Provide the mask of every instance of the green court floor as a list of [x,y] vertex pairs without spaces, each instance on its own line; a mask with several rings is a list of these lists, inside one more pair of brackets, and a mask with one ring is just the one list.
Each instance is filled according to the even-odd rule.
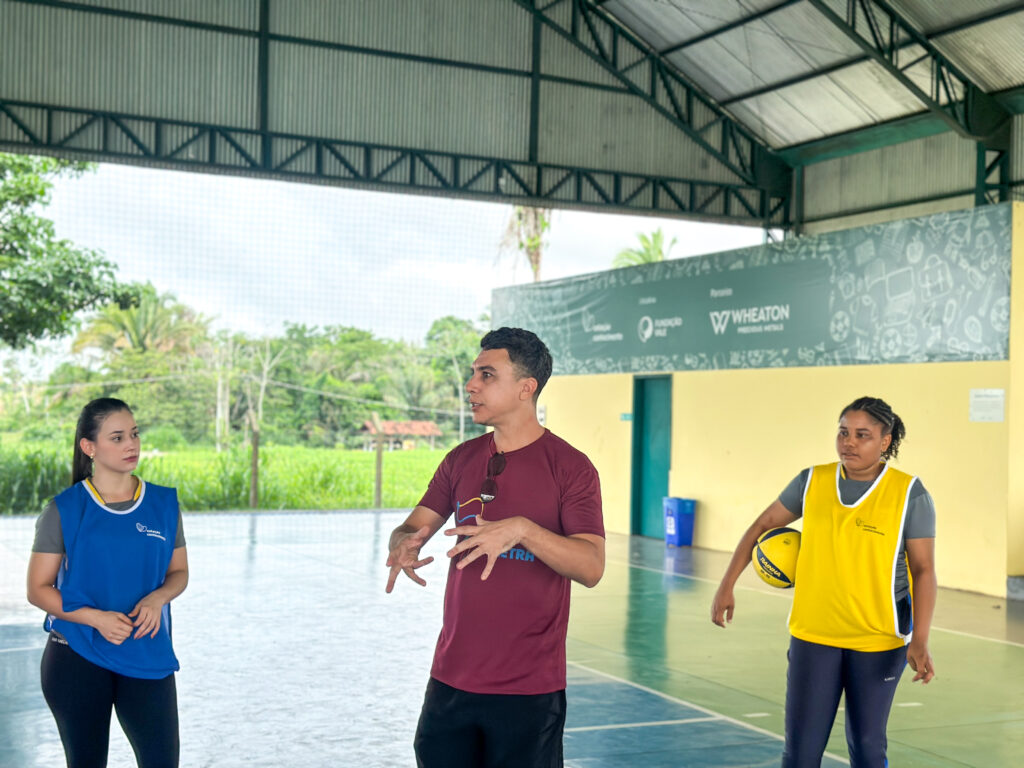
[[[173,605],[183,766],[297,768],[313,765],[412,766],[412,739],[441,619],[448,540],[439,537],[424,549],[438,560],[423,570],[427,588],[404,582],[386,596],[385,541],[405,512],[352,511],[329,513],[190,514],[184,517],[191,569],[190,587]],[[606,575],[596,589],[574,588],[568,640],[568,709],[565,750],[567,768],[768,768],[780,764],[790,593],[766,587],[748,572],[739,583],[736,619],[726,631],[710,624],[710,602],[728,554],[688,548],[671,549],[656,540],[610,534]],[[942,589],[931,644],[938,675],[929,686],[901,682],[889,730],[892,768],[965,766],[1018,768],[1024,761],[1024,604]],[[39,660],[44,641],[41,613],[24,602],[24,574],[35,521],[25,518],[0,518],[0,767],[27,768],[63,765],[59,736],[39,689]],[[114,722],[109,768],[133,767],[132,753]],[[848,763],[840,715],[823,765],[830,768]]]
[[[658,540],[610,535],[606,576],[595,590],[574,589],[568,653],[571,662],[630,681],[773,734],[782,734],[790,593],[763,585],[748,568],[737,587],[737,608],[733,623],[726,630],[710,624],[710,603],[729,556],[725,553],[687,548],[668,548]],[[940,593],[930,644],[938,675],[927,687],[911,681],[909,669],[899,687],[889,727],[890,766],[932,768],[951,766],[1024,766],[1024,604],[944,589]],[[841,712],[829,743],[829,753],[847,761]],[[723,745],[721,765],[726,765],[729,747]]]

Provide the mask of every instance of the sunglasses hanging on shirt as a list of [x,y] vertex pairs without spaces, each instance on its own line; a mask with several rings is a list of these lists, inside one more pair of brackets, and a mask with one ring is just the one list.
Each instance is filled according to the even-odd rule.
[[502,473],[506,465],[506,461],[504,453],[494,453],[489,459],[487,465],[487,472],[486,479],[483,481],[480,492],[480,498],[483,503],[488,503],[494,500],[498,493],[498,486],[495,478]]

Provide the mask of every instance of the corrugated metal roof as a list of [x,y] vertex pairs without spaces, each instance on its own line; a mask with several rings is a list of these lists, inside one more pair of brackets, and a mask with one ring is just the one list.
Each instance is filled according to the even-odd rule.
[[[271,131],[311,136],[340,137],[346,140],[471,154],[522,157],[528,144],[529,114],[514,107],[529,102],[530,80],[523,78],[307,46],[274,43],[270,54],[270,81],[275,87],[269,98]],[[372,109],[353,109],[354,104],[372,105]]]
[[592,58],[584,55],[570,42],[548,28],[542,28],[542,41],[541,70],[544,74],[577,80],[620,89],[626,88],[621,80]]
[[441,2],[409,2],[405,0],[374,0],[370,2],[339,2],[335,0],[289,0],[271,3],[270,28],[277,34],[423,56],[449,59],[508,68],[530,69],[531,19],[511,2],[494,2],[482,3],[477,0],[445,0]]
[[962,31],[944,36],[934,42],[937,48],[953,61],[986,92],[998,92],[1024,83],[1024,13],[996,20]]
[[731,105],[729,110],[752,130],[763,136],[768,143],[776,148],[805,142],[921,111],[921,103],[876,62],[868,62],[840,70],[833,74],[810,80]]
[[207,0],[176,0],[172,3],[165,0],[77,0],[82,5],[91,6],[129,12],[155,15],[190,21],[253,30],[258,29],[259,13],[259,0],[233,0],[214,2]]
[[[551,198],[557,202],[607,204],[610,187],[633,182],[612,172],[674,178],[681,195],[698,189],[683,180],[784,186],[786,173],[751,145],[744,128],[795,164],[815,162],[848,151],[935,133],[946,125],[933,115],[889,125],[893,119],[925,113],[928,104],[902,78],[929,92],[933,63],[916,43],[899,45],[899,76],[872,58],[840,27],[850,8],[862,15],[879,0],[609,0],[543,0],[449,0],[417,3],[406,0],[271,0],[267,43],[269,70],[261,81],[260,0],[90,0],[30,3],[0,1],[0,98],[26,103],[0,121],[0,138],[17,143],[48,119],[60,136],[77,132],[67,147],[95,150],[102,123],[65,110],[47,117],[45,105],[125,113],[143,144],[153,144],[151,117],[244,129],[223,150],[259,155],[260,139],[245,129],[461,154],[468,164],[487,164],[476,156],[592,169],[593,187]],[[1011,111],[1024,112],[1024,2],[1001,0],[889,0],[890,5],[971,80]],[[852,188],[831,190],[815,170],[804,189],[821,216],[867,201],[900,202],[916,188],[919,195],[956,190],[970,167],[973,139],[947,138],[952,144],[908,142],[916,148],[868,154],[858,162],[824,163],[818,171],[852,175]],[[275,136],[272,161],[297,156],[289,170],[317,171],[314,154],[301,141]],[[1024,178],[1024,141],[1019,117],[1014,124],[1014,179]],[[196,128],[164,126],[163,140],[185,144]],[[127,131],[113,135],[110,152],[137,153]],[[225,142],[224,137],[203,135],[185,149],[202,162],[204,142]],[[501,187],[498,174],[482,169],[480,195]],[[392,177],[415,172],[415,163],[396,154]],[[267,85],[266,126],[260,126],[259,83]],[[607,14],[633,33],[620,36],[596,15]],[[534,76],[534,31],[541,29],[540,73]],[[698,210],[707,215],[734,215],[715,201]],[[683,87],[664,70],[675,69],[698,93]],[[650,179],[632,198],[656,196]],[[631,42],[635,35],[650,47],[650,56]],[[337,160],[338,166],[361,164],[355,157]],[[821,197],[811,183],[824,183]]]
[[701,83],[715,99],[723,101],[739,93],[827,67],[856,55],[860,50],[848,39],[827,34],[827,22],[819,14],[809,13],[804,5],[798,4],[668,55],[669,60],[686,71],[700,72]]
[[[902,116],[923,112],[927,105],[882,66],[867,58],[862,48],[809,2],[722,0],[612,0],[601,6],[642,38],[690,80],[735,115],[737,119],[771,146],[784,147],[881,123]],[[1024,3],[1001,0],[892,0],[891,7],[931,41],[935,48],[983,90],[993,93],[1024,85]],[[928,58],[912,63],[924,52],[919,46],[905,43],[898,53],[898,64],[906,76],[926,93],[931,91],[931,63]],[[839,17],[846,18],[847,0],[824,0]]]
[[937,30],[952,24],[958,24],[992,12],[1004,9],[1019,9],[1020,4],[1019,0],[943,0],[939,3],[934,0],[892,0],[891,5],[906,18],[927,35],[931,35]]
[[1010,171],[1011,181],[1024,181],[1024,115],[1014,115],[1011,136],[1011,167]]
[[254,38],[131,19],[79,13],[73,10],[4,1],[0,6],[0,27],[5,33],[0,49],[0,94],[7,98],[66,106],[242,127],[256,127],[256,75],[257,43]]
[[683,0],[612,0],[602,6],[660,51],[737,21],[777,4],[778,0]]
[[671,123],[632,96],[610,92],[581,89],[558,83],[544,83],[541,88],[540,141],[540,161],[558,164],[568,163],[587,168],[629,168],[637,172],[662,176],[739,183],[739,179]]
[[975,145],[950,132],[811,165],[804,169],[806,187],[815,191],[806,197],[804,213],[808,219],[825,219],[842,212],[886,206],[927,196],[971,190],[974,186],[976,155]]

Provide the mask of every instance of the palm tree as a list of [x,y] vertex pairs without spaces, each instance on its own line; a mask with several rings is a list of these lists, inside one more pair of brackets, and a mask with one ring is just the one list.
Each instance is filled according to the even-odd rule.
[[613,268],[626,267],[664,261],[677,241],[674,237],[665,250],[664,245],[664,235],[660,227],[649,236],[642,233],[636,233],[640,243],[640,248],[623,249],[613,260]]
[[172,351],[191,352],[197,339],[205,335],[209,320],[178,301],[172,293],[158,294],[154,286],[147,284],[139,290],[137,303],[124,309],[115,303],[106,305],[75,338],[72,347],[73,353],[92,347],[111,353],[123,350],[148,351]]
[[394,363],[381,383],[384,395],[393,401],[390,405],[407,412],[406,419],[425,419],[429,417],[424,412],[437,407],[441,399],[436,376],[434,370],[424,363],[420,354],[410,348],[393,356]]
[[543,235],[550,228],[551,218],[551,209],[522,206],[516,206],[506,228],[500,247],[502,251],[516,249],[525,254],[532,270],[534,282],[539,282],[542,256],[545,245]]

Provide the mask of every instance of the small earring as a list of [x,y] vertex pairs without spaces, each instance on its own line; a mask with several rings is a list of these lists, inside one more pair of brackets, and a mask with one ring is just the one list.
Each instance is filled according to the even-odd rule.
[[94,473],[94,457],[95,456],[91,455],[89,456],[90,460],[90,475],[91,477]]

